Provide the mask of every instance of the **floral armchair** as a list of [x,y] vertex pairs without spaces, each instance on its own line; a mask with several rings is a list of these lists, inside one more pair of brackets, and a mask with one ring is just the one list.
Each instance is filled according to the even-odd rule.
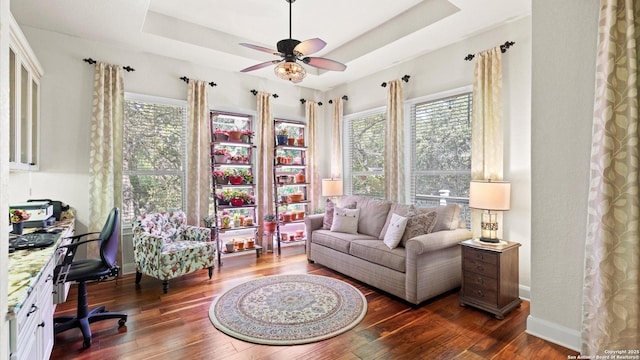
[[211,229],[187,225],[186,213],[180,211],[140,215],[133,224],[133,244],[136,267],[136,285],[140,282],[143,273],[163,281],[163,292],[168,293],[168,280],[206,268],[211,279],[216,258],[216,244],[211,239]]

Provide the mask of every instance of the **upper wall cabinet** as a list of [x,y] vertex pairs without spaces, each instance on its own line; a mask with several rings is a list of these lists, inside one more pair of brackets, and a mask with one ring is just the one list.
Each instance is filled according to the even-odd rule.
[[14,18],[10,16],[9,68],[10,94],[10,146],[9,153],[11,170],[38,170],[39,159],[40,85],[39,81],[43,74],[43,69],[29,45],[25,37]]

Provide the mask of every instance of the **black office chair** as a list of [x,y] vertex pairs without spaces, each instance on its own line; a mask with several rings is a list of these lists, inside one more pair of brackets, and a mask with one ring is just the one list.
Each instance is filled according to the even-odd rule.
[[[62,283],[70,281],[78,282],[77,315],[54,318],[54,326],[55,334],[74,328],[80,328],[84,337],[83,348],[88,348],[91,344],[91,332],[89,324],[98,321],[119,318],[118,325],[123,326],[127,319],[127,314],[107,312],[104,306],[99,306],[89,312],[86,287],[86,281],[104,280],[109,277],[117,277],[120,269],[116,262],[120,233],[120,212],[119,208],[113,208],[108,217],[99,237],[95,239],[79,241],[83,237],[92,234],[99,234],[95,232],[71,237],[73,243],[59,247],[68,249],[62,264],[58,265],[55,270],[54,275],[57,283]],[[100,258],[72,261],[79,246],[93,241],[100,241]]]

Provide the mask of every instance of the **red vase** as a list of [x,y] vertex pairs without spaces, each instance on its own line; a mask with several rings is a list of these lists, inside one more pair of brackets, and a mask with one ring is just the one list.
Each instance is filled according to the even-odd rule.
[[241,185],[243,182],[243,177],[241,176],[229,176],[229,183],[233,185]]
[[231,205],[234,206],[240,206],[244,205],[244,200],[238,198],[234,198],[230,200]]

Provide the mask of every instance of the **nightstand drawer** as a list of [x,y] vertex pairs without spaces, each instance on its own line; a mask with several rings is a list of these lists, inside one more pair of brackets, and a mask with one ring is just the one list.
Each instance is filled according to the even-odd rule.
[[486,251],[474,249],[465,248],[463,250],[464,254],[464,258],[476,261],[480,261],[496,265],[498,264],[498,254]]
[[478,286],[474,284],[468,284],[466,282],[463,291],[463,296],[466,298],[483,302],[484,303],[490,304],[495,306],[497,303],[497,298],[498,298],[496,290],[488,289],[483,286]]
[[480,261],[478,261],[465,257],[463,261],[463,269],[465,272],[469,271],[484,276],[493,278],[497,278],[497,269],[498,269],[497,265]]
[[464,282],[465,286],[474,286],[496,291],[498,290],[498,284],[497,279],[491,278],[469,272],[464,274]]

